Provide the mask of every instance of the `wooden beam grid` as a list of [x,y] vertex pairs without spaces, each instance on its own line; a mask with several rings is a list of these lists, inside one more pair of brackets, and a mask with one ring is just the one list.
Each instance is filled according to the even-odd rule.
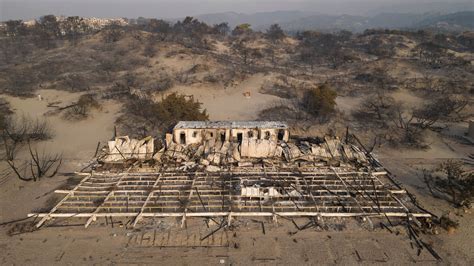
[[[222,209],[222,206],[210,206],[203,213],[202,208],[189,209],[189,211],[186,215],[186,217],[210,217],[207,215],[202,214],[208,212],[212,213],[227,212],[228,214],[235,213],[270,212],[274,213],[285,212],[299,213],[302,217],[312,212],[320,214],[335,213],[339,213],[341,217],[348,213],[363,213],[366,215],[382,216],[383,213],[408,213],[402,208],[383,208],[382,213],[373,211],[374,207],[363,207],[361,212],[361,208],[357,206],[348,206],[344,207],[338,206],[318,206],[322,211],[317,211],[317,206],[303,206],[298,210],[290,206],[246,206],[236,209],[231,212]],[[161,217],[163,213],[172,214],[170,213],[180,214],[175,217],[183,217],[184,213],[180,212],[180,207],[170,206],[161,206],[163,207],[151,208],[146,207],[147,211],[143,212],[141,218],[150,217],[153,213],[157,217]],[[93,217],[102,217],[110,215],[133,212],[135,217],[140,214],[141,209],[140,206],[127,208],[122,206],[120,207],[116,207],[104,208],[105,212],[95,213]],[[71,212],[56,212],[50,217],[54,217],[54,214],[67,214],[68,217],[80,217],[80,214],[89,213],[94,210],[92,208],[83,208],[77,213],[71,214]],[[71,208],[71,211],[77,211],[77,208]],[[334,215],[332,216],[336,217],[339,215]]]
[[[156,189],[158,187],[160,180],[162,177],[161,173],[160,175],[156,177],[156,179],[151,188],[149,193],[146,198],[146,199],[140,209],[140,213],[136,216],[133,225],[134,228],[136,225],[141,219],[148,203],[150,202],[151,198],[155,197],[157,198],[161,195],[154,196],[154,189]],[[161,191],[161,187],[160,185],[160,189]]]
[[[336,178],[334,173],[329,173],[324,175],[318,176],[306,173],[297,174],[298,176],[306,178],[311,180],[314,182],[323,182],[336,181],[340,178]],[[347,179],[346,182],[352,182],[354,179],[354,175],[361,174],[356,181],[359,182],[371,182],[375,179],[380,185],[384,185],[379,180],[366,174],[364,177],[363,174],[358,172],[355,172],[347,176],[338,174],[341,179]],[[137,180],[131,179],[129,180],[122,180],[122,185],[131,185],[135,184],[145,186],[153,184],[154,180]],[[185,176],[179,179],[171,179],[164,176],[163,181],[169,184],[181,185],[181,183],[189,183],[189,177]],[[264,174],[262,171],[261,175],[241,175],[237,173],[233,173],[233,175],[236,175],[247,180],[260,180]],[[217,180],[219,181],[229,183],[236,182],[239,180],[219,180],[219,177],[210,175],[208,179],[199,181],[197,182],[209,182],[209,179]],[[102,186],[106,186],[111,185],[116,183],[116,181],[110,182],[95,182],[89,181],[84,183],[87,184]],[[279,175],[283,174],[287,176],[292,176],[296,173],[266,173],[268,176],[272,176],[274,180],[275,179],[284,178]],[[91,187],[85,185],[82,187]]]
[[[117,187],[119,186],[122,179],[126,177],[127,173],[125,173],[120,176],[120,178],[115,182],[117,183],[112,183],[109,188],[110,188],[110,191],[103,200],[104,201],[100,202],[96,209],[95,209],[93,213],[97,213],[99,212],[101,207],[110,197],[114,195],[114,186]],[[96,216],[92,215],[87,221],[85,225],[86,228],[94,221],[96,220]]]
[[[42,215],[42,223],[58,214],[70,214],[75,217],[81,214],[89,214],[86,227],[97,218],[107,214],[119,215],[127,213],[135,213],[134,226],[143,218],[177,213],[176,217],[181,217],[183,225],[187,217],[194,217],[201,213],[215,212],[227,214],[229,222],[234,213],[275,212],[301,213],[302,217],[310,213],[343,213],[367,215],[407,212],[407,208],[396,196],[407,192],[403,190],[391,190],[378,178],[387,174],[386,172],[363,172],[350,169],[343,170],[331,167],[316,171],[303,171],[299,172],[294,169],[286,169],[279,171],[275,168],[262,168],[245,171],[240,168],[232,168],[216,173],[196,172],[188,173],[170,172],[165,170],[161,172],[116,174],[92,173],[84,178],[73,190],[60,190],[56,192],[66,194],[65,198],[47,214]],[[253,187],[262,193],[251,196],[241,194],[242,187]],[[274,187],[276,195],[268,196],[268,187]]]
[[[277,201],[282,200],[282,201],[301,198],[309,200],[316,199],[347,198],[352,198],[352,196],[347,194],[341,189],[340,195],[329,194],[327,191],[320,191],[325,195],[314,195],[313,191],[311,195],[305,194],[292,196],[286,195],[271,196],[271,200]],[[201,198],[211,202],[213,198],[217,200],[225,196],[233,200],[239,200],[252,201],[252,199],[265,199],[267,196],[256,196],[226,195],[226,193],[210,194],[206,194],[206,191],[202,191]],[[128,197],[111,196],[105,204],[113,202],[114,203],[144,203],[148,197],[141,195],[132,195]],[[63,204],[68,204],[87,203],[94,204],[95,200],[103,198],[103,196],[71,196],[68,201],[63,202]],[[148,200],[155,202],[162,202],[155,199],[160,197],[164,203],[171,200],[179,201],[179,195],[161,195],[159,196],[150,196]],[[382,196],[378,196],[380,203],[389,202],[396,203],[396,201],[392,199],[392,195],[386,195]],[[197,195],[190,198],[196,200],[197,200]],[[371,196],[376,196],[375,194],[371,194]],[[151,191],[154,193],[157,191]]]
[[[405,218],[408,216],[429,218],[432,216],[427,213],[417,213],[395,212],[389,212],[382,214],[374,214],[358,213],[322,212],[244,212],[234,212],[232,216],[239,217],[271,217],[275,215],[286,217],[318,217],[316,216],[325,217],[365,217],[363,216],[372,217],[396,217]],[[30,213],[27,217],[38,217],[42,218],[46,217],[55,218],[71,218],[71,213],[54,213],[50,214],[46,213]],[[230,214],[227,212],[206,212],[202,213],[189,213],[188,217],[224,217]],[[97,217],[133,217],[137,215],[137,212],[123,212],[121,213],[109,213],[95,214]],[[143,217],[178,217],[182,216],[182,213],[169,213],[163,212],[161,213],[144,213]],[[86,218],[90,217],[94,214],[90,213],[75,213],[73,217],[80,218]]]
[[[234,208],[233,211],[243,210],[247,208],[273,208],[278,209],[283,208],[294,211],[299,211],[293,206],[288,204],[280,205],[261,205],[257,203],[252,204],[248,204],[237,207],[239,208]],[[307,205],[300,205],[298,209],[318,209],[318,208],[326,210],[331,209],[336,209],[341,210],[343,209],[341,205],[314,205],[311,204]],[[176,205],[166,205],[154,206],[151,204],[145,207],[145,209],[151,209],[149,210],[158,209],[173,209],[179,213],[184,214],[182,211],[182,206]],[[343,206],[346,208],[366,209],[372,213],[380,213],[373,210],[377,207],[376,205],[364,206],[352,205]],[[94,206],[64,206],[63,209],[81,209],[94,210],[97,208]],[[102,210],[113,209],[117,209],[124,210],[128,208],[122,204],[118,206],[105,206],[101,207]],[[381,209],[395,209],[403,212],[407,212],[403,207],[397,206],[382,206]],[[223,205],[216,204],[218,205],[206,205],[206,209],[217,209],[219,210],[226,209],[221,206]],[[202,208],[202,205],[197,204],[188,206],[188,209],[193,209],[199,212]],[[136,204],[138,205],[129,206],[128,209],[142,209],[142,204]],[[108,213],[107,211],[103,211],[95,214]],[[61,213],[61,211],[57,211],[59,212],[54,213]],[[309,204],[306,201],[305,204]]]
[[[129,208],[137,206],[141,208],[146,201],[135,202],[121,201],[116,201],[110,202],[101,206],[101,209],[112,207],[120,207]],[[269,202],[275,206],[286,206],[295,203],[299,206],[304,206],[308,205],[313,206],[319,206],[319,204],[315,204],[314,202],[306,200],[301,200],[299,201],[271,201]],[[178,200],[173,202],[168,200],[158,201],[146,204],[146,208],[153,207],[161,208],[163,206],[169,205],[174,206],[177,208],[181,207]],[[82,203],[78,204],[77,203],[69,204],[65,203],[58,209],[69,208],[91,208],[95,209],[97,206],[93,204]],[[347,206],[354,205],[352,201],[347,201],[323,200],[319,200],[318,203],[323,204],[320,206],[330,206],[330,204],[338,203],[337,204],[343,203]],[[242,206],[248,206],[254,204],[260,206],[268,203],[264,202],[262,204],[262,200],[243,200],[241,205],[233,208],[239,208]],[[400,205],[393,201],[379,201],[380,207],[382,209],[388,207],[399,207]],[[217,204],[223,202],[218,199],[212,200],[208,199],[204,199],[206,206],[210,206],[213,204]],[[189,203],[188,207],[196,206],[198,207],[202,207],[200,202],[196,201]],[[361,204],[361,207],[365,207],[369,202]],[[378,205],[372,204],[368,206],[378,207]],[[224,207],[230,205],[224,204]],[[221,207],[223,205],[218,205]]]
[[[232,196],[230,200],[235,201],[241,200],[239,201],[244,204],[255,202],[259,202],[259,201],[264,203],[268,202],[276,204],[291,204],[291,202],[299,203],[303,204],[304,203],[316,205],[320,202],[332,202],[336,201],[336,197],[330,198],[332,197],[321,198],[317,200],[313,201],[311,197],[304,197],[297,199],[292,200],[279,198],[278,199],[272,198],[271,200],[267,200],[263,197],[259,197],[247,198],[236,196]],[[177,203],[177,207],[179,202],[177,198],[169,199],[164,199],[160,197],[160,200],[157,200],[157,198],[149,197],[148,200],[116,200],[112,201],[110,200],[101,206],[116,205],[125,205],[127,204],[132,205],[137,204],[142,205],[146,202],[150,205],[156,204]],[[66,206],[73,206],[77,205],[86,206],[96,206],[93,202],[77,201],[75,202],[65,202],[59,207]],[[217,203],[222,202],[222,197],[217,197],[201,196],[201,200],[202,200],[208,203]],[[391,205],[395,205],[400,206],[397,201],[388,198],[385,200],[379,200],[378,203],[390,206]],[[200,199],[194,196],[188,201],[191,203],[200,204]],[[340,200],[344,202],[351,202],[350,197],[339,197]],[[373,204],[371,201],[367,201],[368,204]]]

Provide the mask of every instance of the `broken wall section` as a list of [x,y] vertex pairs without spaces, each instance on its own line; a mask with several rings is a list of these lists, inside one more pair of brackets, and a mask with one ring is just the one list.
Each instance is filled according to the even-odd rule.
[[276,157],[281,158],[283,150],[281,146],[279,146],[277,141],[273,140],[251,139],[244,139],[240,147],[240,156],[250,158],[272,158]]
[[132,159],[147,160],[152,159],[154,152],[154,139],[150,136],[139,140],[137,139],[131,139],[127,136],[121,136],[114,139],[115,140],[108,141],[107,149],[104,154],[102,158],[103,162],[120,162],[125,160]]

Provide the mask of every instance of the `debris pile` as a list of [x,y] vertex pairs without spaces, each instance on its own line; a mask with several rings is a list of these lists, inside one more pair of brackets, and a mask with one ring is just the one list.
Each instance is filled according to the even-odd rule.
[[182,145],[171,141],[168,146],[155,154],[154,158],[162,162],[169,162],[180,163],[192,161],[198,164],[205,165],[213,165],[217,166],[238,163],[240,166],[246,162],[254,162],[264,160],[269,163],[276,164],[280,162],[286,163],[305,162],[325,162],[333,164],[339,162],[345,162],[356,163],[360,165],[366,165],[368,162],[366,155],[356,146],[344,143],[336,138],[326,138],[322,143],[312,143],[308,141],[300,141],[296,139],[292,142],[279,141],[255,139],[248,139],[244,140],[240,143],[226,141],[222,142],[213,140],[205,141],[201,144]]
[[108,141],[108,145],[105,150],[105,154],[101,155],[101,160],[105,162],[122,162],[125,160],[134,158],[141,160],[147,160],[151,159],[154,153],[154,139],[151,137],[147,137],[140,140],[135,139],[131,139],[127,136],[123,136],[117,137],[114,140]]

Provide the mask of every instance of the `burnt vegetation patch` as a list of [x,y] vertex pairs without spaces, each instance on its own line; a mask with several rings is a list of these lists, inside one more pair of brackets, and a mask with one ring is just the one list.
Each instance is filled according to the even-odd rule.
[[[290,32],[276,23],[261,32],[246,22],[231,28],[226,22],[210,25],[190,16],[174,23],[156,19],[115,19],[98,26],[84,18],[73,16],[62,18],[49,14],[38,19],[33,26],[20,20],[8,20],[0,33],[0,92],[16,96],[33,97],[38,89],[56,89],[85,93],[80,99],[62,112],[63,118],[71,120],[85,119],[100,107],[103,99],[115,99],[124,105],[123,113],[117,121],[119,132],[135,136],[162,136],[177,120],[205,120],[210,117],[201,104],[189,95],[167,94],[181,87],[205,86],[230,92],[257,74],[264,76],[264,82],[254,85],[259,93],[276,96],[280,100],[260,106],[255,115],[261,119],[282,120],[309,130],[314,125],[328,133],[345,131],[346,126],[365,136],[366,143],[375,138],[378,146],[386,144],[398,148],[429,148],[428,134],[438,134],[449,123],[465,122],[472,117],[473,77],[472,57],[474,37],[472,33],[372,29],[357,33],[346,31],[321,32],[314,30]],[[10,123],[10,138],[28,134],[31,139],[44,139],[47,134],[41,124],[29,122],[36,132],[23,134],[4,117],[0,121],[4,128]],[[397,96],[403,92],[420,100],[412,105]],[[352,97],[359,100],[348,107],[339,99]]]
[[180,120],[197,121],[208,120],[208,115],[206,110],[201,107],[202,104],[191,97],[174,93],[172,93],[155,102],[150,100],[137,97],[131,97],[126,104],[124,114],[117,119],[117,122],[120,126],[122,132],[132,136],[138,136],[143,137],[151,135],[159,137],[163,137],[166,132]]

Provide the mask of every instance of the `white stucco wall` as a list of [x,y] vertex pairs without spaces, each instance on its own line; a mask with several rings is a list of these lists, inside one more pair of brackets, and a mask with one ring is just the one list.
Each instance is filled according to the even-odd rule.
[[175,143],[177,143],[181,144],[181,142],[180,137],[183,132],[185,135],[185,141],[186,141],[185,145],[188,145],[197,143],[201,143],[203,139],[202,136],[202,131],[198,129],[179,129],[174,131],[174,139]]
[[[221,133],[225,133],[225,141],[237,141],[237,137],[240,132],[242,135],[242,140],[253,139],[267,139],[267,133],[269,136],[268,140],[277,141],[278,139],[278,135],[279,129],[259,129],[251,128],[247,129],[241,128],[236,129],[175,129],[173,133],[173,138],[175,143],[181,143],[180,138],[181,133],[185,134],[186,145],[201,143],[205,140],[215,139],[217,141],[221,141]],[[288,130],[284,130],[283,141],[288,141],[289,137],[289,133]],[[250,131],[253,134],[249,134]]]

